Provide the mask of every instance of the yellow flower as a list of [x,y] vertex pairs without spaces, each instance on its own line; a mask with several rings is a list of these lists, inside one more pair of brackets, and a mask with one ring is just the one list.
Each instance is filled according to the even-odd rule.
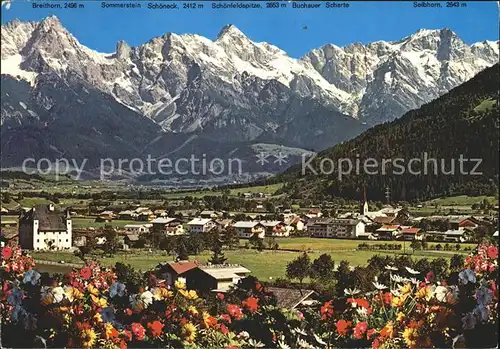
[[188,322],[185,324],[184,324],[181,330],[181,333],[182,335],[186,341],[191,342],[195,340],[196,336],[196,328],[192,323]]
[[186,284],[184,282],[177,280],[176,280],[174,284],[175,288],[182,290],[186,288]]
[[69,287],[65,288],[65,294],[67,298],[70,302],[73,302],[74,300],[78,300],[83,298],[83,293],[76,288],[74,287]]
[[103,322],[102,318],[100,313],[96,313],[93,318],[97,321],[96,322],[100,323]]
[[417,344],[418,334],[417,329],[412,327],[406,327],[403,333],[403,338],[406,343],[409,347],[413,347]]
[[194,300],[198,298],[196,291],[192,290],[189,291],[185,290],[180,290],[179,292],[186,298],[192,300]]
[[403,294],[407,294],[411,292],[412,288],[411,284],[410,283],[406,283],[405,285],[400,288],[400,292]]
[[91,298],[93,303],[98,307],[106,307],[107,305],[107,300],[105,298],[101,298],[97,297],[92,294],[91,293]]
[[99,291],[93,284],[89,284],[87,287],[87,289],[91,295],[97,296],[99,295]]
[[96,341],[97,336],[95,332],[92,328],[87,328],[89,329],[85,329],[82,331],[80,336],[82,345],[85,348],[92,348],[94,345]]
[[428,286],[427,286],[420,288],[416,293],[416,297],[419,299],[421,299],[426,298],[424,299],[429,300],[432,298],[433,294],[433,292],[432,287]]
[[196,307],[191,305],[191,307],[190,305],[187,309],[189,310],[187,311],[194,315],[198,314],[198,309],[197,311]]
[[406,317],[404,313],[400,312],[397,315],[396,319],[398,322],[402,322],[405,318]]
[[155,289],[154,296],[155,300],[164,300],[164,299],[172,297],[173,295],[172,291],[169,291],[168,289],[161,287],[159,287]]

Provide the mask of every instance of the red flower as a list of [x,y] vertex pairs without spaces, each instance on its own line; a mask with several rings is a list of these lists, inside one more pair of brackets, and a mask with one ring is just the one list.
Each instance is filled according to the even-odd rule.
[[128,309],[125,309],[125,312],[127,316],[131,316],[133,313],[131,309],[130,308],[126,308]]
[[241,319],[243,315],[241,309],[236,305],[232,304],[228,304],[227,306],[227,310],[230,316],[236,320],[237,320]]
[[220,329],[221,331],[225,336],[228,332],[229,334],[229,331],[227,327],[223,324],[220,324]]
[[376,338],[372,343],[372,349],[377,349],[379,348],[381,343],[380,342],[378,338]]
[[433,271],[429,271],[426,275],[425,277],[426,281],[431,283],[435,281],[435,275]]
[[338,335],[346,335],[347,333],[348,328],[351,326],[352,322],[348,321],[343,320],[345,319],[339,319],[335,325],[338,333],[340,334]]
[[242,302],[243,307],[252,313],[258,310],[258,303],[259,299],[254,297],[250,297],[248,298]]
[[374,329],[369,329],[367,332],[367,339],[370,339],[378,332]]
[[387,292],[383,294],[383,300],[386,305],[390,305],[392,303],[392,299],[393,297],[391,293],[389,292]]
[[354,329],[354,337],[358,339],[362,339],[367,330],[368,326],[369,325],[365,322],[358,322]]
[[132,342],[132,332],[128,330],[123,330],[123,332],[122,333],[125,340],[130,342],[131,340]]
[[369,308],[369,302],[365,299],[356,299],[356,302],[360,307],[365,308]]
[[492,259],[496,259],[498,256],[498,248],[496,246],[492,245],[487,248],[487,253],[488,257]]
[[322,319],[325,320],[332,317],[334,313],[334,310],[332,306],[332,301],[328,301],[330,302],[325,302],[323,306],[322,306],[320,310],[321,316]]
[[260,291],[259,292],[262,290],[262,286],[258,281],[255,286],[256,291]]
[[224,300],[225,297],[223,293],[218,293],[217,296],[218,299],[223,300]]
[[227,323],[231,323],[232,322],[231,317],[227,314],[221,314],[220,316],[221,320],[223,320],[227,322]]
[[85,280],[91,279],[90,278],[92,274],[92,270],[88,267],[85,267],[80,270],[80,276]]
[[150,322],[147,325],[149,332],[150,333],[152,337],[157,337],[161,335],[164,324],[157,320]]
[[137,340],[142,341],[145,337],[145,330],[143,326],[139,323],[132,323],[131,327],[132,331],[132,332]]
[[9,247],[3,247],[1,252],[2,254],[2,259],[5,260],[10,259],[12,256],[12,249]]

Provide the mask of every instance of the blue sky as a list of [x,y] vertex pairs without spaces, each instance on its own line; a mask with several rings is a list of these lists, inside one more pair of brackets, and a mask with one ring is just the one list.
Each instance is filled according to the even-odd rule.
[[9,10],[2,9],[2,23],[17,18],[24,20],[39,20],[50,15],[57,15],[63,24],[80,42],[89,47],[102,52],[114,52],[117,41],[124,40],[132,46],[141,44],[156,36],[160,36],[167,32],[184,33],[195,33],[214,39],[223,26],[230,23],[235,25],[254,41],[266,41],[278,46],[294,57],[299,57],[310,50],[331,42],[340,46],[355,42],[365,43],[380,40],[397,40],[414,32],[421,28],[431,29],[450,28],[468,43],[485,40],[498,40],[498,8],[496,2],[469,2],[467,8],[452,8],[432,9],[412,8],[412,1],[404,2],[353,2],[349,9],[313,9],[305,10],[288,8],[284,9],[240,10],[211,10],[211,2],[206,2],[204,10],[160,10],[100,9],[100,2],[88,2],[85,9],[66,10],[32,9],[31,3],[15,0]]

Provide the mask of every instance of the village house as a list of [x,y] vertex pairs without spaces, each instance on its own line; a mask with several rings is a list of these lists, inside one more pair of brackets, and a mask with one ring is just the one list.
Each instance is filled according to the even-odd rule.
[[400,235],[403,240],[407,240],[409,241],[413,240],[422,241],[424,236],[421,229],[416,227],[403,227],[400,231]]
[[461,228],[457,229],[451,229],[444,232],[444,241],[447,242],[466,242],[470,240],[470,237],[471,231],[467,229]]
[[53,204],[47,205],[38,205],[29,210],[22,213],[19,220],[19,241],[21,248],[32,250],[62,250],[72,248],[72,221],[70,217],[69,212],[63,213],[56,211]]
[[120,211],[118,214],[118,219],[123,220],[135,220],[136,216],[137,218],[137,213],[131,210],[123,210],[125,211]]
[[400,236],[400,232],[401,228],[399,225],[383,225],[375,231],[375,233],[378,237],[378,239],[383,240],[390,240],[398,238]]
[[189,233],[203,233],[208,232],[215,227],[215,223],[212,219],[204,218],[195,218],[193,219],[187,223]]
[[325,238],[357,238],[365,234],[365,224],[361,220],[355,219],[337,219],[329,218],[327,219],[320,219],[309,222],[308,221],[307,230],[310,233],[312,237]]
[[310,209],[306,215],[306,217],[311,218],[319,218],[323,215],[320,209],[316,208],[312,209]]
[[298,217],[294,217],[290,224],[290,226],[294,228],[294,230],[299,232],[304,230],[305,228],[305,224],[304,220],[300,217],[296,216]]
[[165,281],[166,285],[170,286],[174,285],[175,281],[186,283],[186,279],[185,274],[189,271],[197,267],[200,264],[196,261],[191,261],[185,260],[187,261],[165,262],[161,263],[156,267],[156,271],[155,273],[157,277]]
[[240,238],[247,239],[251,238],[255,234],[260,238],[265,238],[265,232],[266,228],[262,223],[253,221],[237,221],[233,226],[237,233]]
[[262,221],[260,222],[265,228],[265,236],[280,237],[287,237],[291,234],[289,228],[284,222],[280,221]]
[[110,222],[118,217],[117,216],[113,211],[104,211],[99,214],[100,215],[96,218],[96,222]]
[[123,240],[124,248],[126,251],[129,247],[130,248],[138,247],[138,245],[140,241],[140,236],[139,234],[129,233],[131,234],[126,234]]
[[149,232],[152,225],[153,224],[150,223],[146,224],[128,224],[124,226],[125,231],[128,233],[142,234],[147,233]]
[[154,231],[163,231],[167,235],[171,236],[176,235],[181,235],[185,233],[182,223],[179,219],[166,217],[167,218],[157,218],[149,222],[152,224]]
[[199,216],[202,218],[214,219],[219,217],[222,216],[222,213],[214,211],[205,210],[201,212],[200,212]]
[[190,270],[184,274],[186,279],[187,288],[195,290],[202,293],[215,292],[219,292],[224,293],[232,286],[238,283],[243,278],[247,277],[252,272],[239,264],[222,264],[220,265],[207,265],[199,266]]

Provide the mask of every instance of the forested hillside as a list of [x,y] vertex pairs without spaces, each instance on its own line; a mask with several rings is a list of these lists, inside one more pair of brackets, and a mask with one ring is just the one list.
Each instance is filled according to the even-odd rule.
[[[374,127],[354,139],[323,151],[311,161],[304,174],[301,165],[293,167],[280,176],[280,180],[284,179],[287,183],[283,190],[293,195],[323,197],[339,195],[348,198],[359,198],[361,185],[365,182],[370,200],[383,200],[386,187],[390,188],[392,200],[419,200],[445,195],[469,194],[467,195],[498,194],[499,153],[499,97],[499,64],[483,71],[469,81],[452,90],[448,93],[416,110],[410,111],[398,120]],[[326,165],[325,159],[332,159],[336,167],[338,159],[350,158],[355,167],[355,159],[360,159],[361,169],[359,175],[353,172],[339,179],[337,168],[329,174],[314,174],[310,167],[318,171],[322,160]],[[430,158],[437,158],[438,170],[436,176],[433,163],[428,163],[427,174],[423,174],[423,161],[412,165],[413,172],[421,170],[422,174],[418,175],[408,173],[408,162],[413,158],[424,159],[424,153]],[[382,159],[395,159],[399,157],[406,168],[403,174],[396,174],[402,171],[391,165],[386,165],[385,174],[381,173],[380,166]],[[362,169],[363,160],[374,157],[379,163],[379,167],[368,169],[373,172],[378,170],[378,174],[367,174]],[[479,175],[470,174],[478,161],[466,161],[461,172],[459,159],[461,155],[466,159],[483,159],[475,171],[483,173]],[[454,174],[444,174],[452,171],[452,159],[455,159]],[[445,166],[443,172],[442,161]]]

